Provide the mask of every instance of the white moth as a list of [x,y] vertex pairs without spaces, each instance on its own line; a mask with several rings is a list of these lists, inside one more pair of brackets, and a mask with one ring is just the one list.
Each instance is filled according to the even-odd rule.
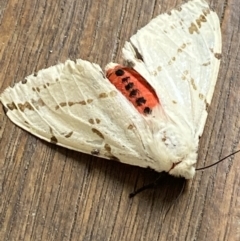
[[[199,138],[202,134],[207,115],[207,110],[212,98],[219,68],[221,53],[221,37],[219,20],[215,12],[211,10],[206,2],[202,0],[193,0],[170,12],[161,15],[154,19],[130,38],[130,42],[126,42],[123,51],[123,57],[130,67],[124,67],[111,63],[106,68],[106,77],[98,65],[79,59],[74,62],[69,60],[65,62],[40,71],[27,77],[24,81],[6,89],[0,96],[1,101],[6,108],[8,117],[18,126],[43,139],[74,150],[108,159],[113,159],[128,164],[152,168],[159,172],[164,171],[175,176],[181,176],[187,179],[192,178],[195,172],[194,164],[196,164]],[[143,88],[149,91],[148,97]],[[142,86],[138,78],[142,79]]]

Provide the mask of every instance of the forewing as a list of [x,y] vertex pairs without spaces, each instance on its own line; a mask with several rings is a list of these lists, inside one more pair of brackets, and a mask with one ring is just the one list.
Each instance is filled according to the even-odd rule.
[[179,8],[168,13],[160,15],[140,30],[125,45],[123,51],[124,59],[134,67],[140,74],[144,76],[147,80],[154,88],[158,96],[166,114],[174,118],[179,118],[191,128],[196,138],[201,135],[204,127],[207,115],[207,109],[211,101],[218,73],[221,55],[221,37],[219,19],[215,12],[211,10],[206,2],[202,0],[193,0],[183,5]]
[[[105,77],[101,69],[98,65],[80,59],[75,62],[68,60],[63,64],[59,64],[40,71],[36,74],[30,75],[23,81],[17,84],[12,88],[8,88],[2,93],[0,97],[3,104],[6,108],[8,117],[17,125],[37,136],[47,141],[52,142],[65,147],[82,152],[101,156],[110,159],[115,159],[131,164],[143,166],[147,165],[142,141],[148,133],[148,128],[140,114],[135,109],[116,89]],[[144,133],[138,131],[144,129]]]

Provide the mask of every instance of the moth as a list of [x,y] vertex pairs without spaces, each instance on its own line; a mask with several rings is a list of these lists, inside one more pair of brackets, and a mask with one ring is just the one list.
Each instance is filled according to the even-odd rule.
[[159,172],[165,171],[171,175],[183,177],[190,180],[194,175],[198,149],[199,138],[202,134],[216,83],[221,57],[221,34],[219,20],[217,14],[209,8],[208,4],[203,0],[192,0],[178,8],[158,16],[141,29],[126,42],[122,50],[125,66],[113,63],[107,65],[104,73],[99,65],[80,59],[73,61],[69,60],[65,62],[39,71],[27,77],[21,82],[16,84],[13,88],[9,87],[1,94],[0,99],[5,108],[7,116],[18,126],[40,138],[70,149],[125,163],[142,167],[149,167]]

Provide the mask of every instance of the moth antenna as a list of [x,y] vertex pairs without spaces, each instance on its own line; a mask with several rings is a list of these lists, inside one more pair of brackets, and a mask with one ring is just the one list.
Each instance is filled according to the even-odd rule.
[[229,157],[236,154],[236,153],[240,152],[240,150],[238,150],[226,156],[218,161],[214,163],[204,167],[194,169],[197,171],[206,169],[218,164],[219,163],[223,161]]
[[168,173],[164,172],[161,172],[157,179],[154,181],[148,184],[143,186],[140,188],[129,194],[129,198],[132,198],[139,193],[144,191],[144,190],[153,188],[158,185],[159,180],[160,180],[166,176],[168,176]]

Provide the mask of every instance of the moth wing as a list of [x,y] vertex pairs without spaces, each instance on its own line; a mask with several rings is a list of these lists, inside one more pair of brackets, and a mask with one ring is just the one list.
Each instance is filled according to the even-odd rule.
[[[79,59],[75,62],[68,60],[63,64],[59,64],[46,69],[41,70],[36,74],[30,75],[23,81],[17,84],[12,88],[8,88],[1,94],[0,98],[7,111],[7,115],[14,123],[33,134],[47,141],[75,150],[86,153],[98,155],[101,157],[109,159],[118,159],[122,162],[145,167],[147,165],[142,141],[148,134],[148,127],[138,113],[105,77],[101,69],[98,65]],[[138,133],[142,129],[146,131]]]
[[206,2],[202,0],[194,0],[182,5],[179,9],[172,10],[171,12],[160,15],[154,19],[130,38],[130,42],[126,42],[123,51],[124,59],[134,67],[152,86],[155,90],[160,100],[162,106],[167,115],[176,120],[178,118],[188,126],[192,131],[196,139],[202,134],[207,115],[207,109],[211,101],[217,78],[220,63],[221,51],[221,36],[219,20],[217,14],[211,10]]

